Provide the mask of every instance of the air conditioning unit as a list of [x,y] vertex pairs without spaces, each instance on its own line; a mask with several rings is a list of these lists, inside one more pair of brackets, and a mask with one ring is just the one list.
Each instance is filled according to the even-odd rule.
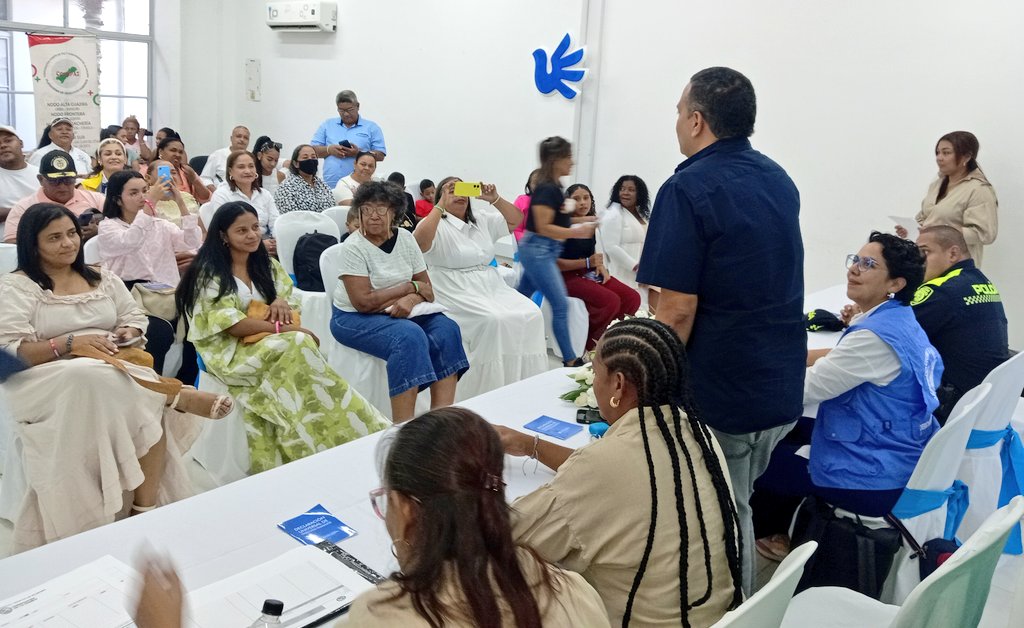
[[281,1],[267,2],[267,24],[273,31],[288,32],[337,32],[337,6],[335,2]]

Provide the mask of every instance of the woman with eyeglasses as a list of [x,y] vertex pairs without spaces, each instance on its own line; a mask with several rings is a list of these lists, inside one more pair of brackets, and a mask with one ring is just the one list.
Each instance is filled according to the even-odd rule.
[[336,340],[342,344],[386,361],[393,422],[397,423],[413,418],[418,391],[429,387],[432,409],[447,406],[454,402],[458,379],[469,367],[459,326],[434,304],[434,292],[423,255],[413,235],[395,225],[396,212],[405,208],[405,192],[395,184],[372,181],[361,186],[353,199],[353,207],[359,211],[360,228],[345,241],[340,257],[340,279],[334,292],[331,331]]
[[[941,359],[915,318],[910,304],[924,277],[924,259],[914,242],[874,231],[858,253],[847,256],[847,295],[860,310],[833,350],[809,350],[804,390],[804,405],[820,404],[810,435],[810,461],[793,454],[805,442],[809,424],[804,422],[776,449],[767,472],[758,483],[753,503],[775,503],[764,492],[799,497],[813,495],[829,504],[863,516],[879,517],[889,513],[902,493],[927,442],[939,427],[932,414],[939,404],[935,390],[943,370]],[[761,541],[759,551],[779,557],[787,551],[788,538],[771,538],[788,530],[789,517],[781,514],[773,524],[762,518],[756,533]]]
[[268,136],[261,136],[255,141],[253,152],[256,159],[257,172],[262,178],[262,188],[273,195],[276,190],[285,177],[284,172],[278,169],[282,144],[274,141]]
[[[431,411],[383,437],[377,451],[382,487],[371,492],[372,507],[385,524],[399,568],[389,579],[358,597],[337,627],[390,628],[395,626],[465,628],[515,626],[524,628],[563,627],[609,628],[609,620],[597,592],[581,576],[548,563],[529,548],[516,543],[510,533],[510,511],[503,482],[504,458],[501,443],[492,426],[473,412],[455,407]],[[182,594],[177,575],[170,569],[151,562],[142,569],[146,576],[134,618],[139,628],[180,628],[182,617]]]

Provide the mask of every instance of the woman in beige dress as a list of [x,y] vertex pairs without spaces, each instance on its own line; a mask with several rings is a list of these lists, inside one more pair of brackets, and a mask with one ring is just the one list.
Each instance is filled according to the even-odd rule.
[[18,270],[0,277],[0,348],[15,354],[30,367],[3,383],[20,444],[28,491],[14,522],[14,545],[17,552],[111,522],[122,509],[122,492],[133,492],[135,514],[188,496],[192,491],[182,457],[201,427],[196,415],[220,418],[230,412],[231,400],[183,387],[175,380],[161,380],[153,370],[120,360],[144,345],[147,320],[120,280],[111,273],[85,266],[81,246],[81,229],[74,215],[62,206],[42,202],[29,208],[18,228]]

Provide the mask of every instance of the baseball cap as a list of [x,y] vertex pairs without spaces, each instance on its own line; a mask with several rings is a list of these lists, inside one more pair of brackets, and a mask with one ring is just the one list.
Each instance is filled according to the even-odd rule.
[[54,150],[44,155],[40,163],[39,174],[50,179],[56,179],[70,177],[77,177],[74,160],[69,153],[59,150]]
[[9,133],[17,137],[20,137],[16,129],[10,126],[6,125],[0,125],[0,133],[4,132]]
[[63,116],[56,116],[50,123],[50,127],[54,126],[59,123],[64,122],[68,123],[69,125],[74,126],[72,120],[67,117]]

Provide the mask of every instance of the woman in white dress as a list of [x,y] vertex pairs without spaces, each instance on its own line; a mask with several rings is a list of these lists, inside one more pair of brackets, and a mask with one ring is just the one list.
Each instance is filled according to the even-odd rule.
[[354,195],[359,186],[372,180],[377,166],[376,158],[373,153],[364,151],[357,154],[355,160],[353,172],[349,175],[340,179],[333,190],[335,199],[338,205],[345,206],[352,206]]
[[605,256],[608,269],[613,277],[639,292],[641,296],[641,309],[652,309],[656,306],[657,294],[650,298],[648,286],[640,286],[636,280],[636,273],[646,234],[648,221],[650,214],[650,199],[647,186],[637,175],[622,175],[613,186],[607,208],[600,216],[601,223],[597,234],[599,246]]
[[542,372],[547,368],[544,322],[539,308],[529,299],[507,285],[491,262],[495,256],[494,243],[509,234],[523,219],[519,209],[499,195],[494,185],[483,183],[480,198],[498,210],[472,210],[469,197],[454,195],[455,177],[447,177],[436,186],[436,207],[417,225],[414,235],[428,265],[437,302],[448,308],[448,316],[458,323],[471,367],[458,386],[458,400],[465,399]]

